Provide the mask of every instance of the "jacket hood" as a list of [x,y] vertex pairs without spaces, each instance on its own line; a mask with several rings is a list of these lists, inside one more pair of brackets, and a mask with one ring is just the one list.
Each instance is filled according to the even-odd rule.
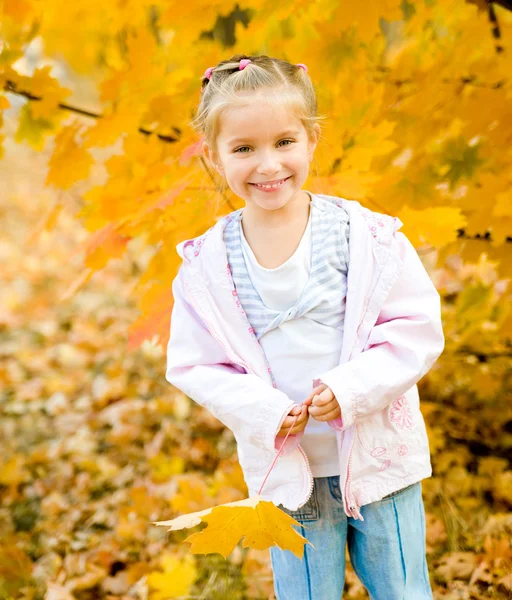
[[[344,210],[348,212],[350,216],[355,210],[363,216],[368,226],[372,238],[379,244],[389,245],[395,232],[399,230],[403,225],[402,221],[398,217],[394,217],[373,211],[363,206],[357,200],[348,200],[340,197],[323,194],[315,194],[308,192],[312,198],[319,200],[321,202],[327,202],[329,206],[341,211]],[[229,222],[238,211],[234,211],[219,219],[219,221],[205,232],[197,237],[184,240],[176,245],[176,250],[180,257],[189,264],[192,261],[198,256],[202,246],[209,235],[214,229],[219,228],[223,230],[227,222]]]

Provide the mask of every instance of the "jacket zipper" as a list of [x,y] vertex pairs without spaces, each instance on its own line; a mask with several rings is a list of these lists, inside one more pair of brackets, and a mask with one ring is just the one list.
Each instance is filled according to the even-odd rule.
[[297,448],[301,453],[306,463],[310,479],[310,483],[308,495],[306,500],[304,504],[309,500],[313,492],[314,486],[314,480],[310,466],[310,464],[306,454],[300,445],[298,445]]
[[[229,347],[219,338],[211,324],[199,307],[194,298],[186,281],[184,281],[184,286],[188,293],[188,298],[191,303],[204,322],[213,338],[220,344],[227,356],[232,362],[241,366],[252,374],[257,374],[248,364],[237,356],[230,347]],[[309,475],[310,483],[308,496],[305,502],[306,503],[312,495],[314,484],[314,480],[307,455],[299,444],[297,447],[304,459],[307,469]],[[269,373],[271,377],[273,384],[275,384],[273,375],[265,354],[261,346],[253,334],[251,334],[259,349],[262,354]],[[234,284],[230,273],[227,272],[234,290]],[[240,307],[241,312],[245,315],[242,307]]]
[[344,489],[344,499],[345,511],[347,515],[360,520],[365,521],[360,512],[360,508],[357,503],[352,493],[350,484],[352,476],[351,472],[352,460],[352,453],[354,445],[355,437],[355,432],[354,432],[349,453],[347,467],[347,475],[345,484]]
[[[353,496],[351,488],[352,470],[352,456],[356,435],[355,430],[353,430],[347,462],[346,477],[344,485],[343,500],[344,504],[344,508],[346,515],[364,521],[364,519],[360,512],[360,508]],[[350,353],[352,355],[353,348]],[[354,340],[354,346],[356,343]],[[355,424],[352,426],[355,428]]]

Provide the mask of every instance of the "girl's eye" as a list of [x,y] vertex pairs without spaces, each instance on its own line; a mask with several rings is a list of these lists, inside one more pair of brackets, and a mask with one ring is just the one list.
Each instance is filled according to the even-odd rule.
[[[234,152],[237,153],[246,153],[244,152],[239,152],[250,147],[246,146],[245,147],[241,147],[235,150]],[[279,143],[280,145],[283,141],[284,142],[294,143],[294,140],[286,139],[285,140],[281,140]],[[290,144],[285,144],[288,145]]]

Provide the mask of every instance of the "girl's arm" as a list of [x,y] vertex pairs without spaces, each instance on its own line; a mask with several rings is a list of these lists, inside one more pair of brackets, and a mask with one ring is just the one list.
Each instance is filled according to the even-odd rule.
[[[273,454],[275,453],[276,435],[289,412],[296,404],[286,394],[274,388],[257,375],[246,373],[240,366],[230,362],[221,346],[212,336],[184,295],[180,270],[172,285],[174,304],[171,316],[170,336],[167,348],[167,357],[166,380],[206,409],[233,432],[237,441],[243,440]],[[283,450],[284,455],[290,453],[298,444],[303,435],[290,435]]]
[[444,347],[444,338],[441,319],[440,297],[413,246],[403,233],[395,232],[394,242],[403,261],[402,273],[392,288],[374,326],[371,330],[366,346],[366,350],[351,360],[317,377],[331,388],[341,407],[342,421],[335,429],[343,430],[350,426],[358,419],[382,409],[417,383],[428,371],[440,355]]

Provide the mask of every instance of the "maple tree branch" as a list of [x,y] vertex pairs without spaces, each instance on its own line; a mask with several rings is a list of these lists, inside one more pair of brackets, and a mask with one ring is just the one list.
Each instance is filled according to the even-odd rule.
[[[501,33],[498,20],[494,8],[493,3],[489,1],[488,4],[488,12],[489,20],[492,26],[492,33],[493,37],[497,40],[501,40]],[[497,43],[495,48],[497,53],[500,53],[504,51],[504,47],[499,43]],[[507,7],[510,8],[510,6]]]
[[[18,95],[32,101],[42,101],[44,97],[37,96],[27,91],[17,89],[15,83],[7,80],[4,86],[4,91]],[[60,109],[65,110],[84,116],[95,119],[99,119],[104,118],[102,114],[97,113],[67,104],[62,102],[57,105]],[[156,134],[161,141],[170,142],[178,141],[178,138],[160,134]],[[154,132],[139,126],[138,131],[146,135],[152,135]]]
[[[461,84],[490,89],[499,89],[503,87],[505,83],[505,79],[494,83],[476,82],[476,76],[461,76],[460,78],[454,79],[445,77],[439,80],[443,83],[450,84]],[[407,78],[403,79],[390,79],[389,82],[399,87],[405,84],[413,83],[416,81],[412,78]],[[387,67],[379,66],[377,70],[385,73],[389,73],[392,71]]]
[[[467,235],[464,229],[458,229],[457,233],[457,237],[469,240],[490,241],[493,239],[491,233],[488,231],[483,234],[478,233],[474,235]],[[512,236],[507,236],[504,243],[512,243]]]

